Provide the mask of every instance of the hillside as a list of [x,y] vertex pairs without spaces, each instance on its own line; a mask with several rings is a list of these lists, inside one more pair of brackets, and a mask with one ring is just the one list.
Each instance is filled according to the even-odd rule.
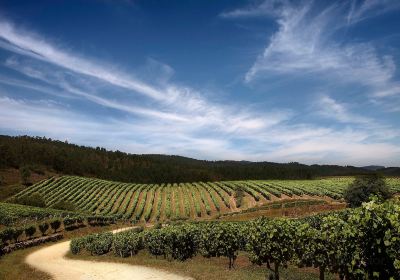
[[94,148],[76,145],[50,139],[38,137],[18,136],[20,137],[0,136],[0,169],[15,168],[27,166],[40,173],[54,173],[93,177],[110,180],[137,183],[174,183],[204,181],[263,179],[307,179],[324,176],[345,176],[363,174],[370,171],[350,166],[324,165],[307,165],[296,163],[289,163],[283,164],[268,162],[222,161],[212,161],[198,160],[179,156],[157,155],[147,155],[129,154],[118,151],[109,151],[103,148]]
[[[131,184],[72,176],[65,176],[58,178],[52,178],[32,186],[16,195],[14,199],[18,199],[36,192],[42,195],[46,202],[46,206],[51,208],[60,201],[69,201],[73,203],[78,211],[102,215],[115,215],[128,220],[154,221],[176,219],[205,219],[217,216],[259,207],[267,204],[284,200],[316,200],[330,202],[341,199],[343,191],[352,180],[352,177],[314,180],[278,180],[258,181],[254,180],[238,181],[207,182],[170,184]],[[400,179],[386,179],[393,192],[400,192]]]

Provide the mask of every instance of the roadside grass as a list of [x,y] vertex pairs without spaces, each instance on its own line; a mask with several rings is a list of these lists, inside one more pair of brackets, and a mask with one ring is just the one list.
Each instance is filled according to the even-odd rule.
[[[56,242],[50,242],[42,245],[20,250],[17,250],[9,254],[4,255],[0,257],[0,279],[9,280],[48,280],[52,278],[50,276],[29,266],[25,261],[26,256],[33,252],[42,248],[56,244]],[[72,231],[67,231],[63,232],[64,236],[65,237],[58,242],[63,242],[72,238],[79,237],[94,233],[109,231],[119,228],[130,226],[131,225],[115,224],[110,226],[98,227],[88,227],[82,228]]]
[[[97,261],[121,263],[144,266],[157,269],[176,274],[191,277],[198,280],[211,280],[215,279],[222,280],[263,280],[268,279],[266,266],[260,266],[251,264],[248,259],[246,253],[241,253],[236,261],[234,269],[228,270],[228,259],[224,258],[205,258],[201,256],[197,256],[184,262],[173,260],[168,260],[161,257],[157,257],[150,255],[147,251],[143,250],[133,257],[124,258],[116,257],[111,253],[100,256],[92,256],[88,253],[84,253],[77,255],[68,254],[67,258],[91,261]],[[286,280],[315,280],[319,279],[319,274],[318,270],[311,268],[298,268],[290,265],[287,269],[282,269],[281,274],[281,279]],[[326,280],[336,279],[334,275],[326,275]]]

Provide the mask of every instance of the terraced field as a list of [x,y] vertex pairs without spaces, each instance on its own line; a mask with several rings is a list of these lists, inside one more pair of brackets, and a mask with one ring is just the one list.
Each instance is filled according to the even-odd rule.
[[[247,209],[283,199],[308,199],[341,200],[344,190],[353,179],[349,177],[314,180],[292,180],[242,181],[205,182],[173,184],[133,184],[116,182],[73,176],[64,176],[57,178],[52,178],[34,185],[16,195],[16,197],[24,197],[36,192],[41,194],[45,199],[47,207],[51,207],[60,201],[71,201],[79,211],[103,215],[113,214],[125,219],[147,221],[153,221],[175,219],[201,219],[213,217],[218,215]],[[386,181],[393,192],[400,192],[400,179],[391,178]]]

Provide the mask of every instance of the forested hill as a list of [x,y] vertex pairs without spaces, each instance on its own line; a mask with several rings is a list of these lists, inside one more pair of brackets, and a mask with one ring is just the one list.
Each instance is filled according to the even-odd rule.
[[197,160],[178,156],[156,155],[140,155],[109,151],[103,148],[94,148],[76,145],[50,139],[38,137],[18,136],[19,137],[0,136],[0,168],[18,168],[24,166],[28,166],[35,169],[43,169],[50,170],[65,174],[91,176],[105,179],[128,182],[145,183],[187,182],[202,181],[257,179],[307,179],[321,176],[354,175],[369,172],[368,170],[354,167],[347,167],[332,165],[305,165],[297,163],[282,164],[267,162],[221,161],[211,161]]

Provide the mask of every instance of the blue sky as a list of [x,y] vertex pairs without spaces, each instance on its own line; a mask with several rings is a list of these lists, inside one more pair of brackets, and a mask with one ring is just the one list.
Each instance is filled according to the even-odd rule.
[[24,134],[50,137],[75,143],[135,153],[152,153],[175,154],[202,159],[221,159],[354,165],[379,164],[389,166],[400,166],[400,79],[398,67],[400,63],[400,2],[396,0],[338,1],[290,1],[286,0],[214,1],[14,1],[2,0],[0,4],[0,133],[12,135]]

